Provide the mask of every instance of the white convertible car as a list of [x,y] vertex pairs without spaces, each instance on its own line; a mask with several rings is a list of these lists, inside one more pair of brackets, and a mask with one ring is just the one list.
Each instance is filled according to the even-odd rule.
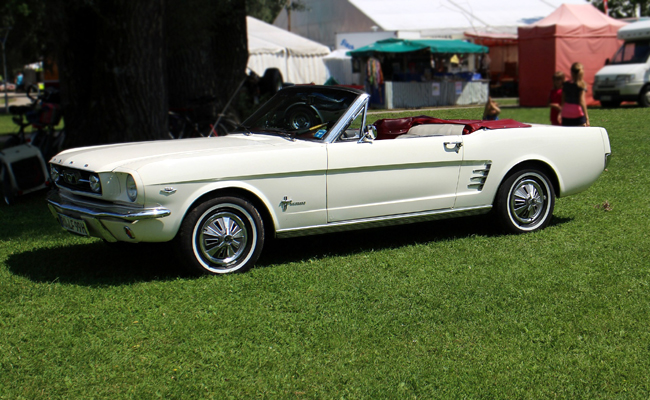
[[305,85],[284,88],[232,133],[222,137],[130,143],[71,149],[50,159],[50,174],[57,187],[48,195],[49,207],[63,228],[77,235],[100,237],[108,242],[172,242],[182,261],[195,271],[217,274],[246,270],[257,261],[266,237],[282,238],[494,212],[495,217],[505,229],[513,233],[536,231],[550,224],[556,198],[576,194],[588,188],[606,168],[611,149],[605,128],[533,126],[512,121],[441,120],[425,117],[380,120],[367,127],[368,94],[352,89]]

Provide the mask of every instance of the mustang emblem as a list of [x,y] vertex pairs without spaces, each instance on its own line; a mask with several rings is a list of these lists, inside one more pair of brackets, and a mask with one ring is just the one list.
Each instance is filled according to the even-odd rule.
[[77,171],[71,172],[65,171],[63,174],[63,178],[66,183],[73,185],[77,185],[79,181],[80,177],[80,173]]
[[176,189],[172,187],[165,187],[164,189],[160,190],[160,193],[164,195],[170,195],[176,193],[177,189]]
[[301,206],[306,204],[307,203],[303,201],[299,202],[295,202],[291,199],[288,198],[288,196],[284,196],[284,199],[280,202],[279,206],[282,210],[282,212],[286,212],[287,208],[290,206]]

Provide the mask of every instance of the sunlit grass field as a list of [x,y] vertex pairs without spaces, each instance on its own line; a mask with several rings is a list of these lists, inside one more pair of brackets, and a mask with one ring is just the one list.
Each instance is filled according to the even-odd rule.
[[[238,398],[347,399],[483,398],[488,399],[646,399],[650,397],[650,229],[647,213],[650,208],[650,139],[648,110],[634,107],[615,109],[590,108],[591,125],[607,127],[614,155],[609,168],[587,192],[558,200],[552,225],[543,231],[522,235],[501,235],[487,218],[460,219],[390,228],[273,241],[266,247],[256,268],[246,273],[215,277],[191,277],[179,270],[167,246],[109,246],[96,239],[82,239],[63,232],[47,209],[43,193],[22,197],[14,207],[0,206],[0,399],[213,399]],[[370,115],[372,119],[423,114],[444,118],[481,118],[482,107]],[[548,109],[504,107],[500,117],[547,124]]]

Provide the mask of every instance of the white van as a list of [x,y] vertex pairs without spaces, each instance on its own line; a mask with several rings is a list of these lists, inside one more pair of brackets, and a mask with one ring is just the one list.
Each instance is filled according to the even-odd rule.
[[617,38],[625,41],[621,48],[617,51],[612,59],[607,61],[605,66],[596,73],[593,89],[593,98],[599,100],[604,107],[618,107],[622,101],[634,101],[643,107],[650,107],[650,19],[629,24],[619,29]]

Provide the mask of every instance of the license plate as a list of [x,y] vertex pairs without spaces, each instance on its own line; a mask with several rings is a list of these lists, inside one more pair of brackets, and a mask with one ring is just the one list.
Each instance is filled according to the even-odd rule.
[[611,101],[612,97],[608,95],[604,95],[600,97],[600,100],[603,101]]
[[62,214],[58,214],[60,223],[63,228],[71,232],[84,236],[89,236],[89,235],[85,221],[69,217]]

